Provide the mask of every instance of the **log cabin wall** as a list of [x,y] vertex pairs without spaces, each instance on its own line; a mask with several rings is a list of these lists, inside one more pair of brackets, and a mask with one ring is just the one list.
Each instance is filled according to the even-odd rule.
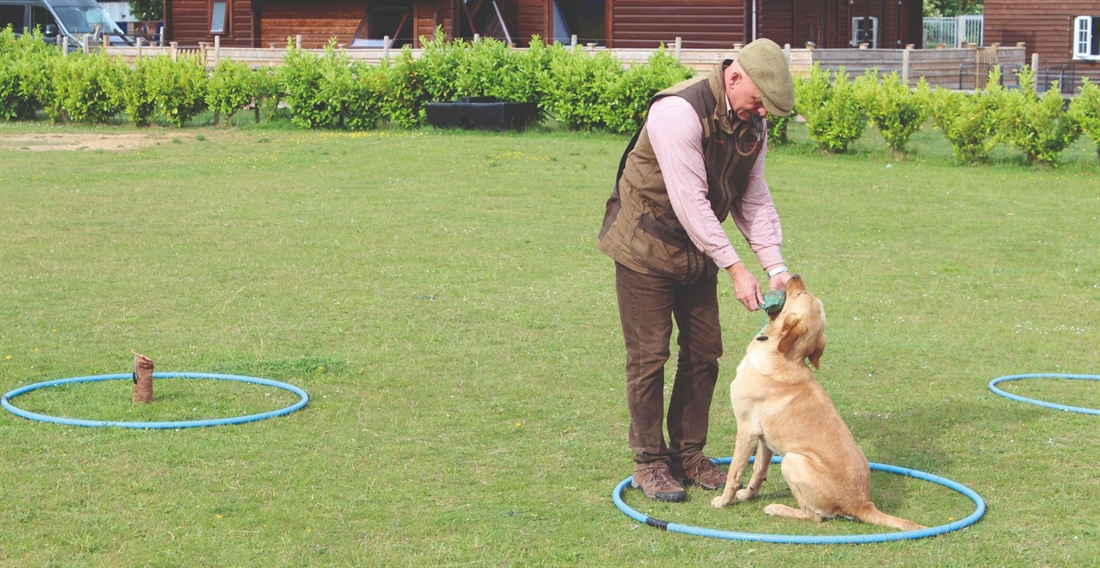
[[519,46],[529,46],[532,35],[538,35],[545,44],[551,32],[550,27],[551,4],[549,0],[517,0],[502,2],[515,14],[516,30],[513,34],[513,38]]
[[288,38],[302,35],[302,48],[318,48],[326,46],[332,37],[336,37],[339,44],[349,45],[366,13],[366,3],[361,0],[332,0],[304,5],[293,0],[257,0],[261,36],[260,47],[286,46]]
[[[368,0],[327,0],[309,3],[293,0],[227,0],[230,10],[226,33],[221,35],[220,44],[227,47],[257,47],[286,46],[288,38],[302,35],[302,48],[322,48],[335,36],[339,44],[350,45],[364,19],[372,2]],[[202,42],[213,43],[214,35],[210,33],[211,0],[165,0],[165,15],[166,41],[176,41],[180,46],[193,47]],[[450,0],[380,0],[376,5],[410,7],[412,19],[405,31],[412,30],[414,47],[419,47],[419,36],[433,37],[436,26],[443,26],[444,32],[450,35],[453,18],[451,10],[458,5]]]
[[[1042,83],[1045,74],[1057,79],[1062,69],[1072,66],[1075,81],[1079,86],[1081,78],[1087,76],[1094,82],[1100,82],[1100,60],[1073,60],[1073,43],[1074,21],[1077,16],[1100,16],[1100,0],[1061,0],[1057,2],[1038,2],[1023,0],[984,0],[984,45],[998,43],[1002,46],[1013,46],[1020,42],[1025,42],[1026,60],[1030,66],[1033,53],[1039,55],[1038,80]],[[1094,35],[1100,30],[1093,30]]]
[[878,18],[878,39],[875,47],[885,49],[900,49],[909,44],[921,45],[923,36],[923,16],[921,0],[758,0],[757,15],[758,37],[767,37],[782,45],[789,44],[793,47],[804,47],[809,41],[819,48],[853,48],[853,18]]
[[[214,42],[214,35],[210,33],[211,21],[211,0],[164,0],[165,42],[176,42],[182,46],[196,46],[201,42]],[[230,0],[226,2],[229,9],[226,25],[226,32],[221,34],[221,45],[239,47],[259,47],[255,31],[257,22],[253,12],[253,2],[249,0]]]
[[735,43],[746,43],[750,25],[746,1],[738,0],[607,0],[607,47],[620,48],[651,48],[661,43],[672,45],[679,36],[684,48],[729,48]]

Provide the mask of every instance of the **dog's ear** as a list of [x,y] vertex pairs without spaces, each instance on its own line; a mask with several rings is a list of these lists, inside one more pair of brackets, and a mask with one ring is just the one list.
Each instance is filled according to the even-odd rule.
[[800,318],[797,314],[789,314],[784,321],[778,346],[778,351],[785,354],[806,329]]
[[822,334],[813,352],[809,356],[809,360],[815,369],[820,369],[820,358],[825,348],[825,335]]

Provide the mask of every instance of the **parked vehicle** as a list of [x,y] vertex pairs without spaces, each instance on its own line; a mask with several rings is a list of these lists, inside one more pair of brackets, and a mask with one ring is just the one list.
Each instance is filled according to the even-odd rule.
[[69,37],[70,46],[80,47],[84,45],[85,38],[92,38],[93,44],[98,44],[105,40],[112,45],[131,45],[135,42],[123,32],[102,7],[95,0],[0,0],[0,29],[11,25],[17,36],[37,28],[41,29],[45,41],[52,43],[58,42],[60,37]]

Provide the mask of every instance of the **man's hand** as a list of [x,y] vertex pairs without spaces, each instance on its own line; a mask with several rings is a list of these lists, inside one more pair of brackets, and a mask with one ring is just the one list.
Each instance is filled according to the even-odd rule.
[[769,284],[770,290],[785,290],[787,282],[791,277],[791,272],[785,271],[774,276],[769,279]]
[[[735,290],[735,297],[741,303],[750,311],[757,311],[763,299],[759,283],[755,277],[744,267],[743,262],[739,261],[726,268],[732,279]],[[789,274],[784,273],[783,275],[777,275],[773,280],[785,275],[789,278]]]

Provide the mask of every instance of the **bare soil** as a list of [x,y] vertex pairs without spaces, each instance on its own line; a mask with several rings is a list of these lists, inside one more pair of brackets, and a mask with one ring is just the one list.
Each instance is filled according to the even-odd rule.
[[[91,150],[116,151],[134,151],[157,145],[170,143],[175,139],[186,141],[194,139],[195,133],[152,131],[148,132],[97,133],[93,132],[64,132],[21,134],[0,134],[0,149],[32,151],[68,151]],[[209,138],[209,134],[203,134]]]

